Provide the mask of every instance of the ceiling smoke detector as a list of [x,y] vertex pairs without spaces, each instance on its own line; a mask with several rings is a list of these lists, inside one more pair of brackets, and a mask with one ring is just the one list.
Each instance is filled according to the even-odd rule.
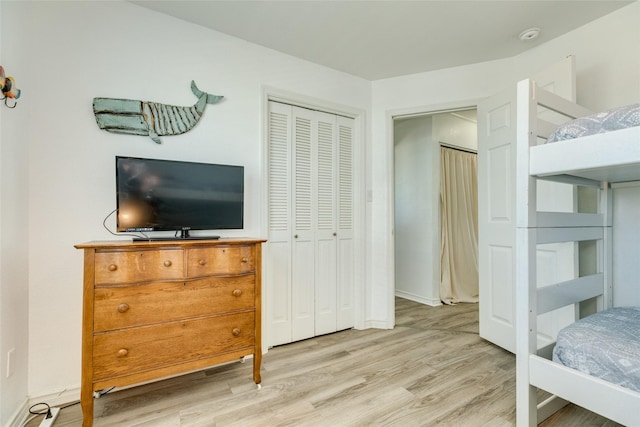
[[521,32],[518,36],[520,40],[524,41],[531,40],[537,38],[540,32],[540,28],[531,28]]

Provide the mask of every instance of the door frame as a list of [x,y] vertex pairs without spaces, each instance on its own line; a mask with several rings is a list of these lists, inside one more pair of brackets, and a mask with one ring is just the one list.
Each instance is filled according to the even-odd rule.
[[[414,214],[414,218],[420,218],[418,226],[424,227],[419,233],[428,240],[420,247],[422,239],[414,239],[413,221],[405,231],[410,230],[411,238],[400,239],[399,231],[394,220],[394,245],[398,250],[400,244],[404,246],[404,251],[400,249],[400,254],[394,251],[396,280],[400,277],[415,277],[421,283],[428,287],[424,293],[414,294],[406,291],[406,283],[402,284],[404,289],[399,289],[396,281],[394,296],[404,298],[433,307],[442,305],[439,291],[441,276],[441,245],[440,238],[442,231],[441,222],[440,196],[441,168],[441,147],[448,147],[478,153],[473,150],[462,145],[458,146],[451,141],[445,142],[441,139],[435,139],[425,136],[430,145],[431,154],[424,159],[428,162],[421,165],[427,176],[413,177],[421,182],[425,178],[430,184],[431,191],[429,201],[421,207],[431,211],[424,216]],[[426,118],[453,115],[457,112],[476,111],[475,107],[464,107],[431,112],[394,117],[394,158],[397,153],[397,128],[400,124]],[[394,196],[394,208],[401,206],[396,199],[397,192]],[[394,180],[398,180],[398,170],[394,170]],[[397,269],[408,268],[411,273],[403,272]],[[394,191],[404,188],[394,185]],[[404,260],[398,260],[399,256],[409,257]],[[398,212],[394,210],[394,218],[398,218]],[[424,263],[418,262],[416,257],[423,259]],[[477,138],[477,124],[474,133]],[[397,162],[397,156],[394,160],[394,168]],[[467,120],[459,116],[460,120]],[[404,244],[410,245],[408,249]],[[421,271],[413,270],[415,267]],[[425,231],[429,236],[424,235]]]
[[[360,196],[354,199],[354,255],[355,259],[354,272],[354,329],[366,329],[366,294],[365,289],[366,265],[365,261],[366,247],[366,216],[365,183],[366,177],[365,148],[366,134],[365,125],[366,110],[352,107],[292,92],[269,86],[262,86],[261,115],[261,147],[260,200],[259,204],[261,211],[260,231],[262,236],[268,238],[268,158],[269,102],[274,101],[313,110],[325,112],[354,119],[354,167],[355,171],[353,184],[354,193]],[[267,353],[268,337],[267,322],[263,322],[263,353]],[[266,296],[265,281],[263,280],[262,311],[266,317],[269,309],[266,305]],[[269,267],[263,263],[268,257],[263,255],[262,277]],[[266,244],[264,250],[269,251]]]
[[[387,178],[390,209],[390,229],[391,231],[388,243],[389,253],[389,267],[387,270],[388,275],[386,279],[389,284],[387,291],[387,319],[389,319],[389,327],[395,326],[395,291],[396,287],[395,278],[395,196],[395,143],[394,139],[395,123],[395,119],[404,119],[447,112],[454,110],[477,109],[477,105],[484,98],[470,98],[464,100],[398,109],[387,110],[385,114],[386,131],[386,142],[388,165],[387,169],[389,172]],[[434,265],[439,265],[439,258],[438,254],[434,254]]]

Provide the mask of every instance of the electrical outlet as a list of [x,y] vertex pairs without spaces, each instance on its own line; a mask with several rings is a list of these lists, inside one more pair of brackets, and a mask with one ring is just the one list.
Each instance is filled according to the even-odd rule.
[[61,408],[53,407],[51,408],[50,409],[50,415],[45,417],[42,421],[40,425],[40,427],[49,427],[53,426],[54,423],[59,414]]

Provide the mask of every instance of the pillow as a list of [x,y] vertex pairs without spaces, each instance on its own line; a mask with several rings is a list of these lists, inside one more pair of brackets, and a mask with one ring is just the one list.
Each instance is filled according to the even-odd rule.
[[562,125],[547,139],[547,143],[576,138],[601,133],[637,126],[640,126],[640,103],[638,103],[609,110],[573,120]]

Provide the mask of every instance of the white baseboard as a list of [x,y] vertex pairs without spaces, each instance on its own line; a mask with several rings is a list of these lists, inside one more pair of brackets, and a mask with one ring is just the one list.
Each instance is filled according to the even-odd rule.
[[5,427],[22,427],[31,415],[29,412],[29,408],[33,405],[40,403],[45,403],[52,407],[59,407],[79,400],[80,396],[80,388],[76,388],[72,389],[67,389],[57,393],[33,397],[25,400],[24,402],[9,419]]
[[80,388],[76,387],[78,388],[66,389],[60,392],[39,396],[29,398],[29,406],[39,403],[45,403],[52,407],[56,407],[63,406],[72,402],[80,400]]
[[[443,305],[440,299],[435,300],[429,299],[409,293],[397,290],[395,292],[395,296],[399,297],[434,307]],[[393,321],[387,320],[366,320],[362,329],[367,329],[371,328],[378,329],[393,329],[395,325]]]
[[[15,417],[19,416],[22,413],[27,415],[22,417],[22,421],[18,424],[10,424],[6,427],[20,427],[29,415],[28,410],[32,405],[39,403],[45,403],[52,407],[61,407],[80,400],[81,391],[79,387],[66,389],[60,392],[44,395],[29,398],[24,404],[22,408],[17,412]],[[118,391],[136,387],[142,385],[185,375],[203,370],[205,369],[196,369],[198,370],[189,371],[151,380],[117,388]],[[211,366],[220,366],[235,363],[239,363],[239,361],[235,360]],[[245,360],[253,360],[253,355],[246,355]]]
[[410,300],[416,302],[434,307],[442,305],[441,299],[435,299],[427,298],[417,295],[399,290],[395,290],[395,296]]
[[386,321],[370,320],[366,321],[363,329],[392,329],[395,327],[394,326],[393,322]]
[[22,405],[16,409],[16,410],[12,415],[7,422],[6,427],[20,427],[24,424],[27,419],[29,414],[28,411],[29,406],[28,401],[26,398]]

